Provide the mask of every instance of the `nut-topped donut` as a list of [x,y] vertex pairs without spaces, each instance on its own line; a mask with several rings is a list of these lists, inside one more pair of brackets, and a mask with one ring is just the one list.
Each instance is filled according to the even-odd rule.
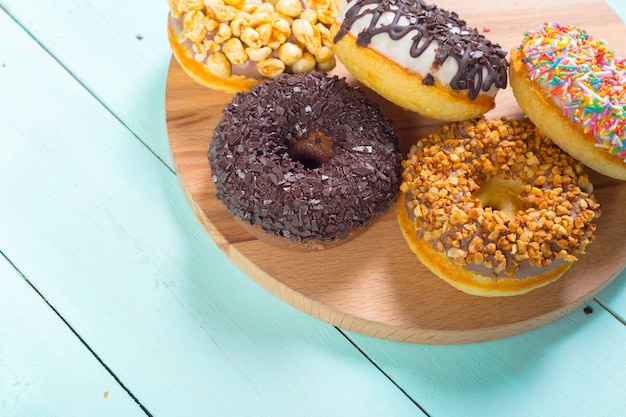
[[498,45],[489,41],[475,29],[470,27],[453,12],[449,12],[419,0],[351,0],[339,13],[331,29],[336,56],[357,79],[397,105],[433,118],[451,121],[479,116],[495,106],[495,96],[498,90],[507,86],[508,63],[505,58],[506,54]]
[[626,180],[626,60],[618,58],[603,40],[596,39],[577,26],[547,23],[526,33],[520,46],[511,50],[511,86],[518,102],[529,118],[559,146],[594,170],[617,179]]
[[556,146],[527,120],[520,121],[496,120],[489,122],[482,118],[447,125],[415,144],[403,164],[401,195],[396,206],[399,224],[410,247],[431,271],[462,291],[480,296],[504,296],[524,293],[549,283],[560,277],[585,250],[586,246],[594,240],[595,225],[591,222],[600,215],[599,206],[592,196],[593,188],[581,164]]
[[296,75],[284,74],[275,79],[256,84],[250,92],[237,94],[226,107],[222,119],[215,129],[208,156],[217,196],[228,210],[258,238],[284,248],[297,250],[324,249],[344,243],[364,230],[374,218],[392,206],[398,192],[401,156],[391,122],[383,116],[378,106],[367,98],[363,92],[348,85],[343,78],[325,76],[318,72]]
[[337,0],[168,0],[170,7],[168,24],[169,42],[174,55],[188,75],[198,82],[213,89],[229,92],[246,91],[262,80],[276,77],[284,72],[301,73],[316,70],[328,71],[335,67],[335,59],[329,29],[337,12]]

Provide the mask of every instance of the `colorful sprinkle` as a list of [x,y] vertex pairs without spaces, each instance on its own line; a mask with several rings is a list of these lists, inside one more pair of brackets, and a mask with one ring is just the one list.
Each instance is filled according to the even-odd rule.
[[529,71],[531,80],[535,80],[541,84],[572,122],[580,126],[584,132],[595,138],[597,147],[603,148],[626,161],[626,131],[625,127],[626,89],[625,59],[617,58],[614,53],[603,40],[597,40],[578,27],[547,23],[537,29],[525,33],[523,43],[519,48],[522,53],[522,59]]

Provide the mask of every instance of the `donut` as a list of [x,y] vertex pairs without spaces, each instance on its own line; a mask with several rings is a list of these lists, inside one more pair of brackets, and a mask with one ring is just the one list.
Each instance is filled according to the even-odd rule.
[[500,46],[489,41],[474,28],[470,28],[453,12],[449,12],[419,0],[349,0],[348,5],[341,10],[330,29],[336,56],[351,74],[361,82],[385,98],[401,107],[431,118],[447,121],[457,121],[480,116],[495,106],[495,97],[499,89],[507,88],[508,66],[505,52]]
[[274,78],[284,72],[301,73],[316,70],[328,71],[335,67],[335,59],[329,29],[338,10],[337,0],[169,0],[168,38],[173,55],[188,75],[200,84],[216,90],[234,93],[248,90],[261,80]]
[[593,170],[617,179],[626,180],[626,123],[624,111],[626,104],[626,77],[624,60],[617,57],[603,40],[595,39],[580,27],[546,23],[541,26],[524,34],[521,44],[512,50],[510,74],[512,90],[520,106],[531,120],[561,148]]
[[408,245],[426,267],[436,275],[463,292],[484,297],[507,296],[522,294],[547,284],[562,276],[594,240],[595,225],[591,222],[600,215],[599,205],[593,197],[593,188],[582,164],[556,146],[529,121],[500,119],[489,121],[483,117],[445,125],[435,132],[417,141],[402,164],[403,170],[397,209],[398,222]]
[[347,84],[345,78],[333,77],[315,71],[303,74],[283,74],[275,79],[261,82],[247,92],[238,93],[224,109],[222,119],[215,128],[208,155],[217,197],[234,217],[259,239],[285,249],[308,251],[333,248],[361,234],[374,218],[394,205],[399,185],[401,156],[391,120],[385,118],[377,105],[366,97],[363,91]]

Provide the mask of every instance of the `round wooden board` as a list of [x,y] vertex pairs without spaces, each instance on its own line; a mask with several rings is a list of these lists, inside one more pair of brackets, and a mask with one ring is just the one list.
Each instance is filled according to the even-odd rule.
[[[207,89],[197,84],[186,75],[176,61],[172,59],[167,80],[166,97],[166,119],[175,168],[182,187],[197,217],[221,249],[249,276],[278,297],[310,315],[342,328],[374,337],[411,343],[444,344],[470,343],[507,337],[543,326],[582,306],[609,284],[626,263],[623,239],[626,229],[621,209],[626,206],[626,184],[591,172],[595,195],[602,205],[602,216],[597,222],[597,241],[589,246],[586,254],[560,279],[554,283],[521,296],[486,298],[468,295],[453,288],[427,270],[409,249],[398,227],[393,208],[384,214],[361,236],[337,248],[319,252],[302,253],[281,249],[260,241],[243,230],[217,199],[206,156],[214,127],[221,118],[221,111],[233,96]],[[626,38],[623,24],[603,2],[587,2],[576,8],[557,7],[559,2],[547,0],[540,5],[520,12],[517,22],[486,16],[490,1],[472,2],[471,10],[461,2],[446,2],[472,25],[479,27],[481,21],[489,22],[491,39],[497,40],[507,51],[514,46],[524,31],[542,22],[550,11],[563,23],[572,20],[605,38],[617,51]],[[379,103],[385,115],[393,120],[404,154],[417,138],[443,124],[400,109],[366,89],[368,95]],[[508,88],[498,94],[497,107],[486,116],[518,118],[524,116]],[[334,73],[345,76],[351,84],[359,85],[339,64]]]

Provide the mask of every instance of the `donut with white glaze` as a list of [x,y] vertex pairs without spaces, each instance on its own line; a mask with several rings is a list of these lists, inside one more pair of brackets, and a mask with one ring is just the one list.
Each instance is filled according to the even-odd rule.
[[340,11],[331,29],[336,56],[353,76],[385,98],[402,107],[432,118],[450,121],[463,120],[481,115],[495,106],[495,97],[498,90],[506,88],[508,67],[506,53],[500,46],[489,41],[474,28],[470,28],[456,13],[443,10],[420,0],[352,0]]

